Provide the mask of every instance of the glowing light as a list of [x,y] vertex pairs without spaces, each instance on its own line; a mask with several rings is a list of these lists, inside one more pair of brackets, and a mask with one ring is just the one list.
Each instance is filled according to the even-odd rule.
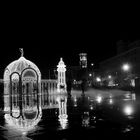
[[132,93],[132,100],[136,100],[136,94],[134,93]]
[[5,118],[7,125],[21,131],[22,131],[24,135],[27,131],[32,129],[40,120],[42,115],[41,104],[41,97],[39,96],[41,92],[41,75],[40,71],[36,65],[23,57],[23,49],[21,49],[21,57],[17,60],[14,61],[7,66],[4,72],[4,111],[6,111]]
[[135,87],[135,79],[131,79],[131,86],[134,87]]
[[27,135],[27,132],[22,132],[22,135]]
[[101,96],[97,96],[96,101],[99,103],[103,102],[102,101],[102,97]]
[[109,104],[113,104],[113,99],[109,99]]
[[74,100],[74,107],[77,107],[77,99],[75,95]]
[[89,76],[91,77],[92,75],[90,72]]
[[93,106],[90,106],[90,109],[93,110]]
[[66,129],[68,125],[68,121],[67,117],[62,117],[62,115],[60,119],[59,117],[59,121],[62,129]]
[[93,64],[95,63],[91,63],[91,66],[95,65]]
[[68,120],[66,119],[68,118],[67,111],[67,106],[66,108],[67,104],[66,106],[67,101],[66,97],[61,97],[61,99],[60,97],[58,101],[59,105],[59,116],[58,116],[60,124],[62,128],[62,129],[66,129]]
[[74,102],[77,102],[77,99],[75,95],[74,100]]
[[108,75],[108,78],[111,79],[113,77],[110,75]]
[[123,64],[122,69],[125,71],[129,71],[130,67],[131,66],[127,63],[128,64]]
[[99,77],[97,77],[96,80],[97,82],[101,82],[101,78]]
[[132,106],[128,105],[124,107],[124,113],[127,115],[132,115],[134,110],[133,110]]

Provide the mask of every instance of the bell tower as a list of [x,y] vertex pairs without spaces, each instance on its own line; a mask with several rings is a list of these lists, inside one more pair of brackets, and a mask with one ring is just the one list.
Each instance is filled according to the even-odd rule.
[[57,91],[60,92],[65,92],[66,90],[66,74],[65,76],[66,69],[66,65],[64,63],[62,58],[60,58],[60,60],[57,66],[58,78],[58,79],[57,83],[58,81],[57,86]]

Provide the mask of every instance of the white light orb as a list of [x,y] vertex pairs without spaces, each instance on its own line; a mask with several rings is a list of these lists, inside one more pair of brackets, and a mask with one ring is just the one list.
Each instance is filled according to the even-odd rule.
[[101,78],[99,77],[97,77],[96,80],[97,82],[101,82]]
[[123,70],[125,71],[129,71],[130,67],[130,65],[128,64],[124,64],[122,67]]
[[111,79],[113,77],[110,75],[108,75],[108,78]]
[[93,76],[91,75],[93,74],[89,73],[89,77]]
[[124,112],[126,115],[132,115],[133,111],[133,110],[132,106],[128,105],[126,107],[125,105]]
[[97,96],[96,101],[99,103],[103,102],[102,101],[102,97],[101,96]]

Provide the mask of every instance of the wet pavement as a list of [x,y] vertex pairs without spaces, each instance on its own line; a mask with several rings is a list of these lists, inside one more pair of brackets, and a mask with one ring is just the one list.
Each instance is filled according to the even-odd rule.
[[79,93],[77,94],[73,92],[71,96],[53,94],[53,95],[46,94],[46,97],[44,97],[42,108],[42,114],[41,118],[37,124],[33,128],[28,131],[23,132],[9,125],[5,120],[5,114],[2,110],[0,113],[0,139],[34,139],[32,140],[40,139],[52,139],[61,140],[88,139],[100,139],[105,138],[103,139],[126,138],[130,138],[132,139],[140,137],[140,99],[136,93],[119,94],[118,96],[109,96],[114,94],[109,94],[105,96],[102,94],[94,94],[94,96],[87,94],[84,95]]

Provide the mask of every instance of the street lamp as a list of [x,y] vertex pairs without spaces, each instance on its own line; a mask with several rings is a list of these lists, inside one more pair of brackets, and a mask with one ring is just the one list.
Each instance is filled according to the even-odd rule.
[[125,115],[129,115],[128,116],[133,114],[134,110],[132,106],[128,105],[124,107],[124,111]]
[[99,82],[101,82],[101,78],[100,77],[96,77],[96,81]]
[[126,79],[123,79],[129,81],[127,82],[127,86],[134,87],[135,87],[135,81],[134,74],[132,72],[132,65],[128,64],[130,63],[126,63],[122,65],[122,69],[125,73],[124,78]]
[[108,78],[111,79],[113,77],[110,75],[108,75]]
[[89,77],[92,77],[92,75],[93,74],[89,73]]
[[130,70],[130,66],[127,62],[125,65],[124,63],[122,67],[123,71],[129,71]]

